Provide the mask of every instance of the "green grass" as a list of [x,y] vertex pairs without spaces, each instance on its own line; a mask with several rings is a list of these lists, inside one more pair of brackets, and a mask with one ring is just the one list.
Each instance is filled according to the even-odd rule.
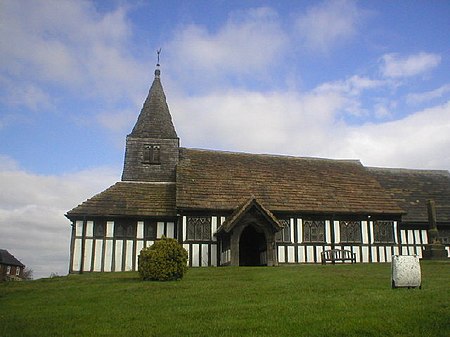
[[182,281],[170,282],[142,282],[136,273],[121,273],[87,274],[24,282],[0,284],[0,336],[283,336],[450,336],[450,262],[422,262],[422,289],[390,289],[390,264],[321,265],[304,265],[284,267],[248,267],[204,268],[190,269]]

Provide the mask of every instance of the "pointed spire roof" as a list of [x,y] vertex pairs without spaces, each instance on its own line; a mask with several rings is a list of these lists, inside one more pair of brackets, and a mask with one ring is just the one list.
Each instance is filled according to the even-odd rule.
[[162,85],[160,79],[160,71],[159,67],[155,71],[155,77],[147,98],[144,104],[137,121],[130,135],[131,137],[144,138],[152,138],[177,139],[178,137],[173,124]]

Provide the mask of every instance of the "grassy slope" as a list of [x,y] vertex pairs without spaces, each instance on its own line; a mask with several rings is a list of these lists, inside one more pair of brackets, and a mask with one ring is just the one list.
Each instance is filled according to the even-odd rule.
[[434,262],[422,262],[422,289],[390,289],[390,264],[364,264],[331,266],[305,265],[275,268],[265,267],[243,268],[204,268],[190,269],[182,281],[172,282],[141,282],[134,273],[93,274],[73,275],[66,277],[0,285],[0,336],[227,336],[440,336],[450,336],[450,263]]

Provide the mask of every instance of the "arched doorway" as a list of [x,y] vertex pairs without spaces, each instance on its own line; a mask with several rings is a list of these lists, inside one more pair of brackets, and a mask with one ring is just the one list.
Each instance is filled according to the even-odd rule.
[[253,225],[248,225],[242,232],[240,237],[239,244],[239,266],[258,266],[267,265],[267,245],[266,238],[264,232],[257,230]]

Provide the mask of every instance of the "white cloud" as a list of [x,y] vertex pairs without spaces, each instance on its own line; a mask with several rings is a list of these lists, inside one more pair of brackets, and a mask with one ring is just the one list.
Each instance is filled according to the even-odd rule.
[[219,75],[226,77],[230,75],[236,76],[252,74],[254,77],[258,76],[255,72],[259,73],[265,71],[269,64],[274,63],[286,45],[287,39],[280,27],[278,15],[271,9],[263,7],[231,14],[226,23],[216,32],[208,31],[206,27],[193,24],[181,27],[167,47],[170,58],[170,67],[185,78],[190,80],[194,71],[196,77],[203,77],[210,80]]
[[309,9],[306,14],[299,17],[296,22],[296,32],[304,41],[307,47],[314,51],[325,52],[329,50],[337,44],[347,40],[351,38],[357,34],[358,25],[361,19],[362,13],[354,1],[341,0],[339,1],[326,1]]
[[424,73],[434,68],[440,64],[441,60],[441,56],[436,54],[422,52],[417,54],[402,57],[397,54],[386,54],[382,56],[381,73],[382,71],[383,76],[390,78],[398,78],[414,76]]
[[115,100],[116,99],[134,97],[145,84],[142,78],[143,63],[127,52],[131,30],[131,26],[126,17],[126,8],[119,6],[113,11],[101,15],[91,1],[71,1],[67,0],[55,1],[38,0],[34,1],[18,1],[4,0],[0,13],[0,52],[2,59],[0,66],[0,74],[15,83],[14,87],[9,86],[6,95],[21,91],[28,87],[29,100],[28,105],[32,106],[47,100],[50,93],[43,88],[54,85],[60,90],[68,90],[78,94],[89,95]]
[[117,171],[110,168],[101,168],[58,176],[45,176],[29,173],[19,169],[16,162],[7,156],[1,156],[3,164],[0,168],[0,211],[0,247],[9,251],[34,271],[34,277],[47,277],[53,272],[60,274],[66,274],[68,270],[71,227],[70,222],[63,214],[81,202],[106,188],[117,180]]
[[444,97],[444,94],[445,95],[450,92],[450,84],[446,84],[436,89],[429,91],[418,93],[412,93],[407,95],[406,100],[409,104],[418,104],[422,103],[427,102],[434,99]]

